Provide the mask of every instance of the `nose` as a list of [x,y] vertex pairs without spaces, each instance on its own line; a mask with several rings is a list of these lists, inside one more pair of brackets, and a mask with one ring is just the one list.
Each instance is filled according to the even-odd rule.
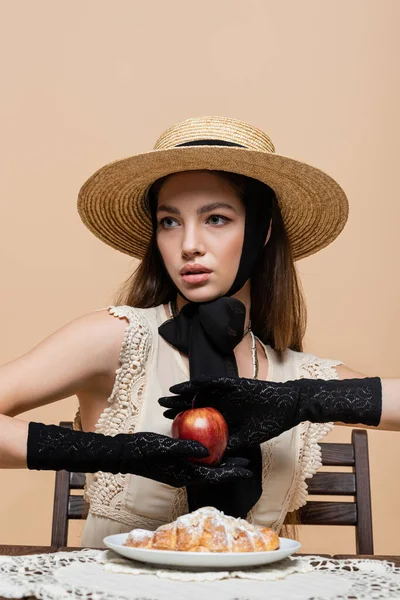
[[200,256],[204,255],[205,251],[204,244],[201,239],[200,233],[194,225],[185,228],[183,236],[181,252],[184,259],[190,259],[195,256]]

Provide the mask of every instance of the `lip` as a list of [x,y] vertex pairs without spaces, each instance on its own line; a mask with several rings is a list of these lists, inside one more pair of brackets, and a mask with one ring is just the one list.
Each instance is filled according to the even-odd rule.
[[197,274],[210,274],[212,271],[208,268],[198,263],[194,263],[192,264],[188,263],[181,269],[180,273],[182,276],[188,274],[192,275]]
[[194,284],[202,283],[206,281],[210,278],[211,274],[210,272],[206,273],[202,273],[194,274],[195,273],[188,274],[184,274],[181,276],[183,280],[187,283]]

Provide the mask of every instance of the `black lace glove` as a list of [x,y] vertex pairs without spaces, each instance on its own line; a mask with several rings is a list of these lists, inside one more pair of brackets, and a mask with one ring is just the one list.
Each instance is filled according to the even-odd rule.
[[381,378],[369,378],[340,380],[302,379],[281,383],[242,378],[234,378],[222,377],[213,379],[202,377],[170,387],[170,391],[179,395],[158,399],[161,405],[169,409],[163,415],[173,419],[178,412],[192,408],[192,401],[195,395],[195,407],[212,406],[221,412],[227,421],[231,434],[228,444],[227,451],[264,442],[305,421],[320,423],[335,421],[355,424],[359,423],[376,426],[380,421],[382,406]]
[[251,477],[252,473],[245,468],[248,464],[248,460],[228,458],[216,468],[187,462],[187,458],[194,457],[198,458],[208,456],[209,452],[201,443],[191,440],[180,440],[151,432],[140,432],[133,434],[119,434],[115,436],[106,436],[98,433],[74,431],[63,427],[31,422],[29,426],[27,449],[27,461],[28,469],[45,470],[58,470],[65,469],[72,472],[92,472],[101,471],[113,473],[131,473],[155,480],[176,487],[180,487],[196,483],[218,483],[231,481],[240,478]]

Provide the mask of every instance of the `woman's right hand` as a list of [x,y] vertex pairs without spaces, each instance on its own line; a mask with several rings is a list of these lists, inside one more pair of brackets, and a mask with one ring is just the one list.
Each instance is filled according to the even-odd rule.
[[73,472],[94,472],[101,471],[115,473],[129,473],[149,478],[176,487],[180,487],[201,483],[223,483],[237,479],[251,477],[252,473],[246,469],[248,460],[240,458],[226,458],[217,468],[189,462],[188,458],[203,458],[209,455],[207,448],[197,441],[176,439],[153,432],[142,432],[109,436],[96,433],[76,431],[57,426],[31,422],[29,426],[27,449],[27,465],[29,469],[46,470],[65,470]]
[[[206,465],[192,463],[186,459],[193,458],[203,458],[209,455],[207,448],[197,441],[191,440],[181,440],[151,432],[140,432],[129,436],[134,439],[134,444],[140,444],[140,452],[143,458],[135,468],[135,474],[162,482],[175,487],[183,487],[192,484],[206,483],[207,484],[228,482],[240,478],[250,478],[253,472],[246,470],[249,460],[241,458],[226,458],[218,466],[210,467]],[[123,454],[126,465],[125,469],[129,469],[132,451],[131,446],[133,439],[126,441]]]

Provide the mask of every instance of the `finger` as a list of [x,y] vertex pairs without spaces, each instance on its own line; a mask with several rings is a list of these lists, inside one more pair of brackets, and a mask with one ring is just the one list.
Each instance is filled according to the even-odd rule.
[[174,409],[169,409],[163,412],[163,416],[169,419],[173,420],[181,411]]
[[235,468],[227,469],[225,468],[220,470],[219,472],[214,474],[214,479],[209,481],[212,482],[219,483],[233,481],[239,479],[247,479],[253,477],[253,472],[249,470],[244,468],[239,467]]
[[185,395],[181,395],[177,396],[162,397],[158,399],[158,403],[162,406],[166,408],[180,408],[184,409],[191,406],[193,396]]
[[173,393],[179,394],[194,393],[201,391],[217,389],[232,389],[236,387],[235,379],[226,377],[212,378],[209,376],[205,375],[203,376],[197,376],[189,381],[174,385],[168,389]]
[[209,456],[210,452],[204,445],[197,441],[193,440],[182,440],[172,438],[169,447],[169,451],[171,456],[182,457],[188,457],[201,458]]
[[192,394],[196,392],[198,388],[197,387],[192,381],[189,381],[177,384],[176,384],[170,387],[169,391],[175,394]]
[[205,407],[206,406],[215,405],[205,398],[201,398],[197,392],[192,395],[182,394],[175,396],[162,397],[158,399],[158,403],[163,407],[176,410],[179,412],[193,408]]
[[247,459],[240,457],[228,457],[223,460],[223,462],[218,466],[223,467],[230,468],[237,467],[241,467],[246,468],[249,464],[249,459]]
[[236,379],[228,377],[219,377],[211,379],[210,378],[204,379],[193,379],[192,382],[196,385],[200,392],[206,391],[214,391],[216,390],[225,392],[236,389],[238,382]]

